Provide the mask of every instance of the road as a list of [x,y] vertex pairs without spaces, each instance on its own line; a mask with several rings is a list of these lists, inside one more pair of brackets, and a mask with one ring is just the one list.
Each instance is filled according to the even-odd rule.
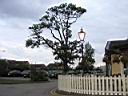
[[42,83],[38,83],[24,84],[9,84],[11,85],[5,84],[0,84],[0,96],[48,96],[49,91],[55,88],[57,88],[57,80],[51,80],[53,81]]

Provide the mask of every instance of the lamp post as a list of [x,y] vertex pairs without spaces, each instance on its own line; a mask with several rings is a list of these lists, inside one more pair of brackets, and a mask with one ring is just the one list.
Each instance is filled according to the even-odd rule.
[[83,45],[86,33],[84,32],[82,28],[81,29],[79,33],[78,31],[79,40],[80,38],[82,52],[81,51],[82,55],[82,60],[83,58],[83,47],[84,49]]
[[[83,59],[83,48],[85,47],[83,46],[84,40],[86,33],[83,31],[83,29],[81,28],[80,32],[78,32],[79,38],[81,43],[81,49],[82,49],[82,52],[81,53],[82,53],[82,59],[81,59],[81,64]],[[83,69],[83,73],[82,73],[82,76],[84,76],[84,66],[82,66],[82,69]],[[82,64],[82,65],[84,65]]]

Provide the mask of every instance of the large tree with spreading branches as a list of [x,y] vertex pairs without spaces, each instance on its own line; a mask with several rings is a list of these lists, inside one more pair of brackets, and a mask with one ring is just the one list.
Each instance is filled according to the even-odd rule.
[[[31,48],[38,47],[41,45],[45,45],[52,49],[53,51],[53,55],[54,55],[56,60],[61,60],[61,63],[64,64],[64,72],[67,72],[68,70],[68,64],[73,64],[75,59],[78,58],[77,50],[77,46],[78,42],[77,40],[73,40],[71,41],[72,34],[71,25],[76,22],[79,17],[81,17],[82,14],[86,12],[86,9],[82,8],[70,3],[70,4],[65,3],[58,6],[56,6],[49,8],[40,20],[41,21],[37,24],[34,24],[30,27],[28,28],[32,30],[32,32],[31,36],[26,42],[26,47],[32,46],[30,47],[33,47]],[[52,38],[47,38],[43,35],[41,34],[45,32],[49,32],[51,34]],[[45,30],[46,29],[48,30]]]

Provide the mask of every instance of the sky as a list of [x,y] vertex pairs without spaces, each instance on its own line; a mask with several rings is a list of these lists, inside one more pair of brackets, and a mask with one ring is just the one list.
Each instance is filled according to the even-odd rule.
[[95,50],[95,59],[96,61],[95,66],[100,66],[104,64],[102,61],[104,54],[104,50],[106,43],[108,40],[127,39],[128,35],[128,26],[127,28],[128,22],[128,0],[0,0],[0,58],[4,59],[19,60],[27,60],[31,63],[37,63],[46,64],[54,62],[54,57],[52,54],[52,50],[49,49],[45,47],[35,48],[34,49],[28,48],[25,47],[25,40],[30,36],[31,32],[32,31],[27,28],[33,25],[31,24],[37,23],[41,17],[45,12],[47,9],[55,5],[59,5],[62,3],[72,3],[87,9],[87,12],[79,18],[75,24],[71,27],[73,34],[72,38],[78,40],[78,33],[82,27],[83,29],[86,33],[85,42],[90,42],[93,47]]

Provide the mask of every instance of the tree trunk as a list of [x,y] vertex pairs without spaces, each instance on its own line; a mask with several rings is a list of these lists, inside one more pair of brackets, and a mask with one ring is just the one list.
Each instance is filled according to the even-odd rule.
[[64,71],[63,69],[65,75],[66,73],[67,75],[68,70],[68,66],[67,61],[64,61]]

